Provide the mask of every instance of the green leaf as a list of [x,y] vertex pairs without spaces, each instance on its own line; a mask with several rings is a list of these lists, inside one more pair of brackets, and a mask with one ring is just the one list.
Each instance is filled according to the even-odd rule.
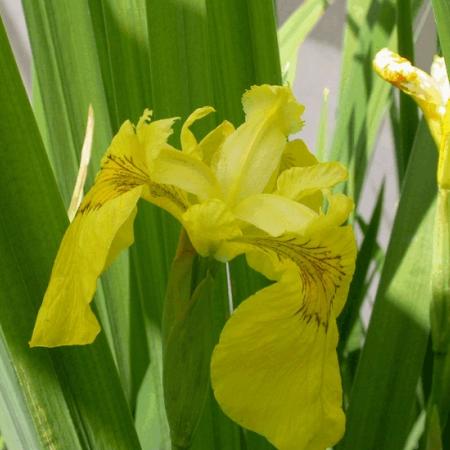
[[[449,202],[450,198],[448,190],[439,187],[438,192],[433,243],[432,277],[431,281],[432,299],[430,310],[430,321],[433,353],[432,382],[430,395],[428,401],[426,435],[427,441],[432,442],[427,448],[437,447],[436,437],[440,437],[440,430],[445,429],[448,415],[450,414],[450,296],[449,276],[450,272],[450,227]],[[440,152],[448,150],[441,147]]]
[[430,416],[429,422],[430,424],[426,439],[426,450],[443,450],[443,447],[441,438],[441,434],[440,419],[438,411],[436,407],[433,407],[430,412]]
[[[96,122],[94,133],[92,157],[88,175],[88,186],[92,183],[102,157],[112,138],[112,129],[95,42],[92,22],[86,0],[74,2],[67,0],[34,1],[23,0],[33,54],[33,60],[38,88],[39,112],[39,122],[47,137],[47,149],[66,208],[71,198],[77,172],[89,104],[93,106]],[[130,398],[132,387],[130,339],[131,329],[130,325],[129,274],[128,255],[123,253],[102,277],[98,287],[95,301],[103,327],[110,343],[127,397]]]
[[429,307],[431,299],[430,283],[433,221],[434,217],[436,155],[434,143],[424,122],[422,122],[415,141],[401,196],[366,339],[350,397],[350,404],[347,415],[347,432],[338,449],[345,450],[360,448],[367,450],[396,450],[403,448],[414,419],[415,393],[421,372],[429,333]]
[[448,25],[450,14],[450,0],[432,0],[432,4],[437,28],[440,43],[443,55],[446,61],[447,65],[447,73],[450,73],[450,30]]
[[360,315],[360,310],[366,294],[366,286],[370,265],[378,249],[377,238],[380,224],[383,205],[384,193],[384,184],[381,189],[368,226],[364,233],[364,238],[359,250],[356,262],[356,269],[350,287],[346,304],[338,319],[339,333],[340,337],[339,342],[339,351],[342,355],[350,335]]
[[375,2],[367,0],[348,0],[347,5],[347,21],[344,38],[344,46],[339,97],[337,122],[330,152],[332,160],[339,160],[350,167],[350,175],[347,189],[357,202],[364,182],[367,165],[371,157],[384,111],[388,103],[389,85],[374,74],[372,70],[372,60],[375,53],[380,49],[386,46],[392,47],[395,22],[395,0],[387,0]]
[[[408,163],[410,154],[418,124],[418,111],[417,104],[407,95],[400,91],[399,118],[399,129],[400,147],[398,152],[399,158],[398,162],[400,179],[401,184]],[[399,54],[414,63],[414,44],[413,31],[412,0],[397,0],[397,34],[398,50]]]
[[328,7],[332,2],[332,0],[307,0],[301,4],[298,8],[286,21],[280,28],[278,32],[281,65],[284,82],[293,85],[296,72],[298,52],[299,48],[309,34],[320,19]]
[[113,362],[103,334],[91,347],[52,350],[28,348],[28,344],[37,310],[41,302],[58,244],[67,223],[67,218],[42,142],[37,126],[2,26],[0,24],[0,52],[3,63],[0,69],[0,101],[2,105],[0,127],[0,149],[2,160],[0,182],[0,207],[2,211],[0,222],[0,270],[5,279],[0,285],[0,375],[2,382],[0,397],[0,427],[10,449],[36,449],[59,448],[82,449],[114,448],[121,449],[139,448],[139,444]]

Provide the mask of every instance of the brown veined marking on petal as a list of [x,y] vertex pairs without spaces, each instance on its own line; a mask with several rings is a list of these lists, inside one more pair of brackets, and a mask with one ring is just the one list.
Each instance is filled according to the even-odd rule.
[[415,86],[414,85],[417,79],[417,74],[413,73],[408,74],[407,76],[402,73],[398,72],[393,72],[390,76],[389,81],[395,86],[399,88],[403,87],[404,85],[407,89],[411,85]]
[[[337,292],[346,274],[341,261],[341,255],[332,253],[328,248],[318,245],[307,239],[302,243],[299,237],[292,237],[283,240],[270,238],[245,238],[245,242],[249,243],[268,253],[273,252],[279,260],[288,259],[295,263],[299,270],[299,275],[302,281],[302,303],[296,313],[309,324],[313,319],[318,326],[322,326],[327,329],[332,305]],[[321,289],[320,294],[316,289]]]
[[157,198],[167,198],[179,208],[183,212],[187,210],[188,206],[186,199],[184,199],[177,188],[171,185],[154,183],[150,179],[148,183],[151,196]]
[[125,193],[138,186],[145,185],[149,187],[151,195],[155,197],[164,197],[168,198],[182,210],[187,210],[187,204],[173,186],[158,184],[152,181],[146,171],[135,162],[132,156],[126,155],[119,156],[112,154],[108,154],[105,158],[98,176],[95,183],[95,188],[85,198],[81,205],[78,213],[82,214],[99,209],[104,203],[113,199],[120,195]]

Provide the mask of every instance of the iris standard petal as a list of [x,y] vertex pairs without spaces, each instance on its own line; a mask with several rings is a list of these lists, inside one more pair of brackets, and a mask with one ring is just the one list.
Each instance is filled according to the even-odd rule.
[[198,150],[200,157],[204,163],[210,166],[210,167],[214,167],[224,142],[227,137],[235,131],[234,126],[230,122],[225,120],[204,137],[200,142],[198,146]]
[[292,141],[287,142],[282,156],[280,167],[280,173],[290,168],[295,167],[304,167],[314,165],[319,162],[316,157],[312,154],[303,140],[297,139]]
[[[278,176],[285,171],[294,167],[306,167],[315,165],[319,163],[317,159],[311,152],[303,140],[297,139],[287,143],[283,152],[278,172],[275,173],[273,178],[266,189],[266,192],[273,193],[276,189]],[[323,205],[323,196],[321,191],[316,191],[315,193],[302,197],[301,203],[318,213],[321,209]]]
[[267,185],[274,172],[278,169],[288,134],[300,128],[303,106],[297,103],[288,87],[262,85],[254,87],[244,95],[243,100],[246,117],[245,122],[233,133],[226,140],[219,155],[215,169],[217,177],[229,204],[234,204],[246,197],[253,194],[261,193]]
[[342,436],[344,429],[340,375],[335,351],[338,338],[335,318],[343,305],[354,268],[356,250],[351,228],[346,227],[305,237],[289,235],[279,238],[243,238],[239,240],[260,250],[251,253],[248,261],[254,268],[279,281],[245,300],[232,315],[222,331],[219,343],[214,350],[211,365],[211,378],[215,395],[223,410],[235,421],[245,427],[264,435],[280,450],[322,450],[335,444]]
[[190,129],[190,126],[197,121],[215,111],[214,107],[208,106],[198,108],[192,113],[188,117],[184,123],[182,127],[180,135],[180,139],[182,151],[188,154],[192,155],[196,153],[198,144],[197,140],[195,136]]

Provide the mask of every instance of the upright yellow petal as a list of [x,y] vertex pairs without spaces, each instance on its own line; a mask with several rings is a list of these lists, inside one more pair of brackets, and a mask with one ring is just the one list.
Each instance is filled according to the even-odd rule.
[[325,230],[342,225],[348,220],[350,214],[354,208],[354,203],[352,199],[341,193],[333,194],[329,192],[326,192],[326,198],[328,203],[326,213],[322,213],[317,220],[312,223],[309,231],[314,230],[316,231],[321,230]]
[[280,174],[284,171],[293,167],[305,167],[314,165],[319,162],[315,156],[311,152],[303,140],[297,139],[287,143],[283,152],[280,167]]
[[204,137],[200,142],[198,146],[199,155],[203,162],[209,166],[214,167],[216,163],[216,160],[220,152],[224,142],[227,137],[235,131],[234,126],[229,122],[225,120]]
[[414,99],[423,111],[435,141],[439,144],[440,138],[440,122],[445,110],[447,99],[443,98],[441,88],[437,81],[431,76],[423,71],[413,66],[408,60],[385,48],[379,51],[376,56],[373,63],[375,71],[384,79],[399,88]]
[[180,138],[182,151],[186,153],[191,155],[196,153],[197,149],[198,142],[194,135],[190,129],[190,127],[193,123],[215,111],[213,107],[209,106],[198,108],[192,113],[189,116],[184,123],[181,130]]
[[254,87],[244,95],[243,102],[246,115],[246,120],[237,130],[226,139],[217,161],[216,174],[229,203],[233,204],[252,194],[261,193],[267,185],[273,174],[278,168],[288,134],[297,131],[301,126],[301,115],[303,111],[303,106],[297,103],[289,87],[263,85]]
[[[276,184],[279,174],[293,167],[301,167],[313,165],[319,162],[315,156],[310,152],[303,140],[299,139],[287,142],[284,148],[278,170],[273,173],[271,178],[265,188],[264,192],[271,193],[276,189]],[[320,205],[322,203],[320,197]]]
[[341,384],[336,352],[338,336],[335,319],[345,300],[353,271],[356,250],[352,230],[346,227],[304,237],[289,235],[280,238],[260,237],[238,239],[259,250],[249,254],[248,262],[256,269],[263,272],[270,278],[280,281],[258,292],[242,303],[233,314],[223,329],[220,340],[213,353],[211,368],[212,385],[216,397],[224,412],[242,426],[262,434],[280,450],[322,450],[335,444],[341,437],[344,431]]
[[276,114],[272,121],[273,124],[281,129],[284,135],[288,135],[299,131],[304,123],[300,119],[305,107],[299,104],[296,100],[290,88],[286,86],[275,86],[266,84],[264,85],[254,86],[243,95],[242,102],[244,111],[246,115],[246,120],[259,118],[261,120],[265,120],[267,114],[274,114],[273,108],[275,104],[277,109]]
[[[291,168],[296,167],[306,167],[315,165],[319,163],[317,159],[311,152],[303,140],[296,139],[287,143],[282,156],[279,171],[273,181],[273,184],[270,193],[276,190],[278,175]],[[316,191],[316,192],[302,197],[301,203],[302,203],[317,212],[319,212],[323,204],[323,196],[321,191]]]

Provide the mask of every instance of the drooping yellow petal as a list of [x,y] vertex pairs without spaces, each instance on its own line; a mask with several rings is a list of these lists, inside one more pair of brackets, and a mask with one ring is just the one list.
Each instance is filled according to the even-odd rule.
[[303,299],[305,310],[305,316],[325,324],[332,304],[337,317],[345,301],[349,283],[354,269],[354,262],[356,250],[353,232],[350,226],[339,227],[334,225],[326,227],[319,225],[315,227],[311,224],[307,231],[303,234],[288,233],[277,238],[266,236],[236,238],[235,240],[261,250],[271,259],[270,272],[265,262],[260,267],[261,261],[254,252],[248,252],[247,259],[250,265],[256,270],[262,272],[268,279],[277,280],[288,264],[294,263],[302,278],[304,289]]
[[239,219],[249,223],[273,236],[278,236],[287,232],[299,232],[306,228],[311,221],[318,217],[316,213],[306,206],[289,199],[277,195],[269,194],[256,194],[242,200],[233,210],[234,215]]
[[[276,184],[279,174],[292,167],[301,167],[313,165],[319,162],[313,154],[309,150],[303,140],[299,139],[287,142],[284,148],[278,170],[273,173],[271,178],[265,188],[264,192],[271,193],[276,189]],[[320,192],[319,194],[320,198],[320,206],[322,202]]]
[[209,167],[197,158],[167,146],[159,151],[158,156],[153,160],[151,170],[152,178],[155,182],[168,185],[172,185],[197,196],[201,201],[210,198],[221,197],[220,188],[213,172]]
[[181,130],[180,139],[182,151],[186,153],[191,155],[197,153],[197,147],[198,143],[196,138],[190,129],[190,127],[193,123],[202,118],[215,111],[213,107],[209,106],[198,108],[192,113],[189,116],[184,123]]
[[[316,157],[311,152],[303,140],[297,139],[287,143],[284,149],[280,165],[279,172],[273,181],[272,187],[269,192],[272,192],[276,190],[278,175],[282,173],[286,170],[295,167],[305,167],[312,166],[319,163]],[[314,210],[315,212],[319,212],[323,203],[323,196],[321,191],[317,191],[313,193],[302,197],[301,202],[303,204]]]
[[326,192],[326,197],[328,204],[327,210],[325,214],[322,213],[316,221],[312,222],[310,230],[325,230],[342,225],[348,220],[350,214],[354,208],[354,204],[352,199],[341,193],[332,194],[331,192]]
[[338,338],[335,319],[345,300],[353,271],[356,250],[352,230],[347,227],[305,237],[289,235],[279,238],[242,238],[238,240],[261,250],[249,254],[248,261],[254,268],[279,281],[255,294],[240,305],[226,324],[213,354],[211,366],[212,385],[216,397],[223,410],[235,421],[245,427],[264,435],[280,450],[322,450],[335,444],[344,432],[344,419],[340,377],[335,348]]
[[[59,249],[53,268],[50,281],[36,321],[30,346],[40,346],[51,347],[65,345],[79,345],[91,343],[101,329],[89,305],[95,292],[97,279],[112,259],[109,255],[114,256],[125,247],[117,244],[128,245],[133,241],[131,227],[122,228],[135,213],[135,207],[142,190],[142,186],[138,186],[101,204],[102,203],[85,203],[67,230]],[[120,240],[113,245],[114,240],[119,233]],[[95,195],[90,195],[91,201],[95,201]]]
[[246,120],[239,128],[226,139],[217,161],[216,174],[229,204],[234,204],[246,197],[253,194],[261,193],[267,185],[273,174],[278,168],[288,134],[297,131],[301,126],[301,115],[303,111],[303,106],[297,103],[289,87],[263,85],[254,87],[244,95],[243,102],[246,115]]
[[280,167],[280,174],[284,171],[293,167],[305,167],[314,165],[319,162],[316,157],[312,154],[303,140],[297,139],[287,143],[283,152]]
[[158,150],[170,134],[170,121],[148,123],[149,117],[147,112],[139,124],[139,129],[135,129],[130,122],[125,122],[113,140],[101,164],[101,169],[92,188],[85,197],[73,221],[69,226],[62,241],[55,261],[47,290],[37,318],[30,345],[50,347],[64,345],[87,344],[94,340],[100,329],[98,322],[89,306],[95,291],[97,278],[119,253],[133,242],[133,222],[136,212],[136,204],[142,195],[153,199],[151,192],[158,188],[161,195],[154,203],[163,197],[168,210],[172,204],[175,213],[178,207],[183,213],[186,208],[181,208],[171,195],[167,196],[163,186],[157,185],[150,179],[147,163],[149,152]]
[[421,70],[413,66],[408,60],[385,48],[379,51],[376,56],[373,63],[375,71],[384,79],[400,89],[414,99],[422,110],[428,123],[431,132],[435,140],[439,146],[440,138],[440,122],[445,110],[447,99],[443,97],[440,85],[433,77]]
[[233,214],[229,210],[223,201],[217,199],[213,199],[202,203],[191,206],[182,217],[182,222],[189,235],[192,244],[198,253],[203,256],[215,256],[222,243],[226,241],[240,236],[242,233]]
[[320,190],[328,189],[345,180],[348,175],[346,168],[341,164],[337,162],[329,162],[327,163],[320,163],[305,167],[293,167],[281,173],[277,181],[277,194],[297,201]]
[[198,146],[198,149],[200,157],[204,163],[214,167],[218,156],[224,142],[227,137],[235,131],[234,126],[229,122],[225,120],[204,137],[200,142]]

